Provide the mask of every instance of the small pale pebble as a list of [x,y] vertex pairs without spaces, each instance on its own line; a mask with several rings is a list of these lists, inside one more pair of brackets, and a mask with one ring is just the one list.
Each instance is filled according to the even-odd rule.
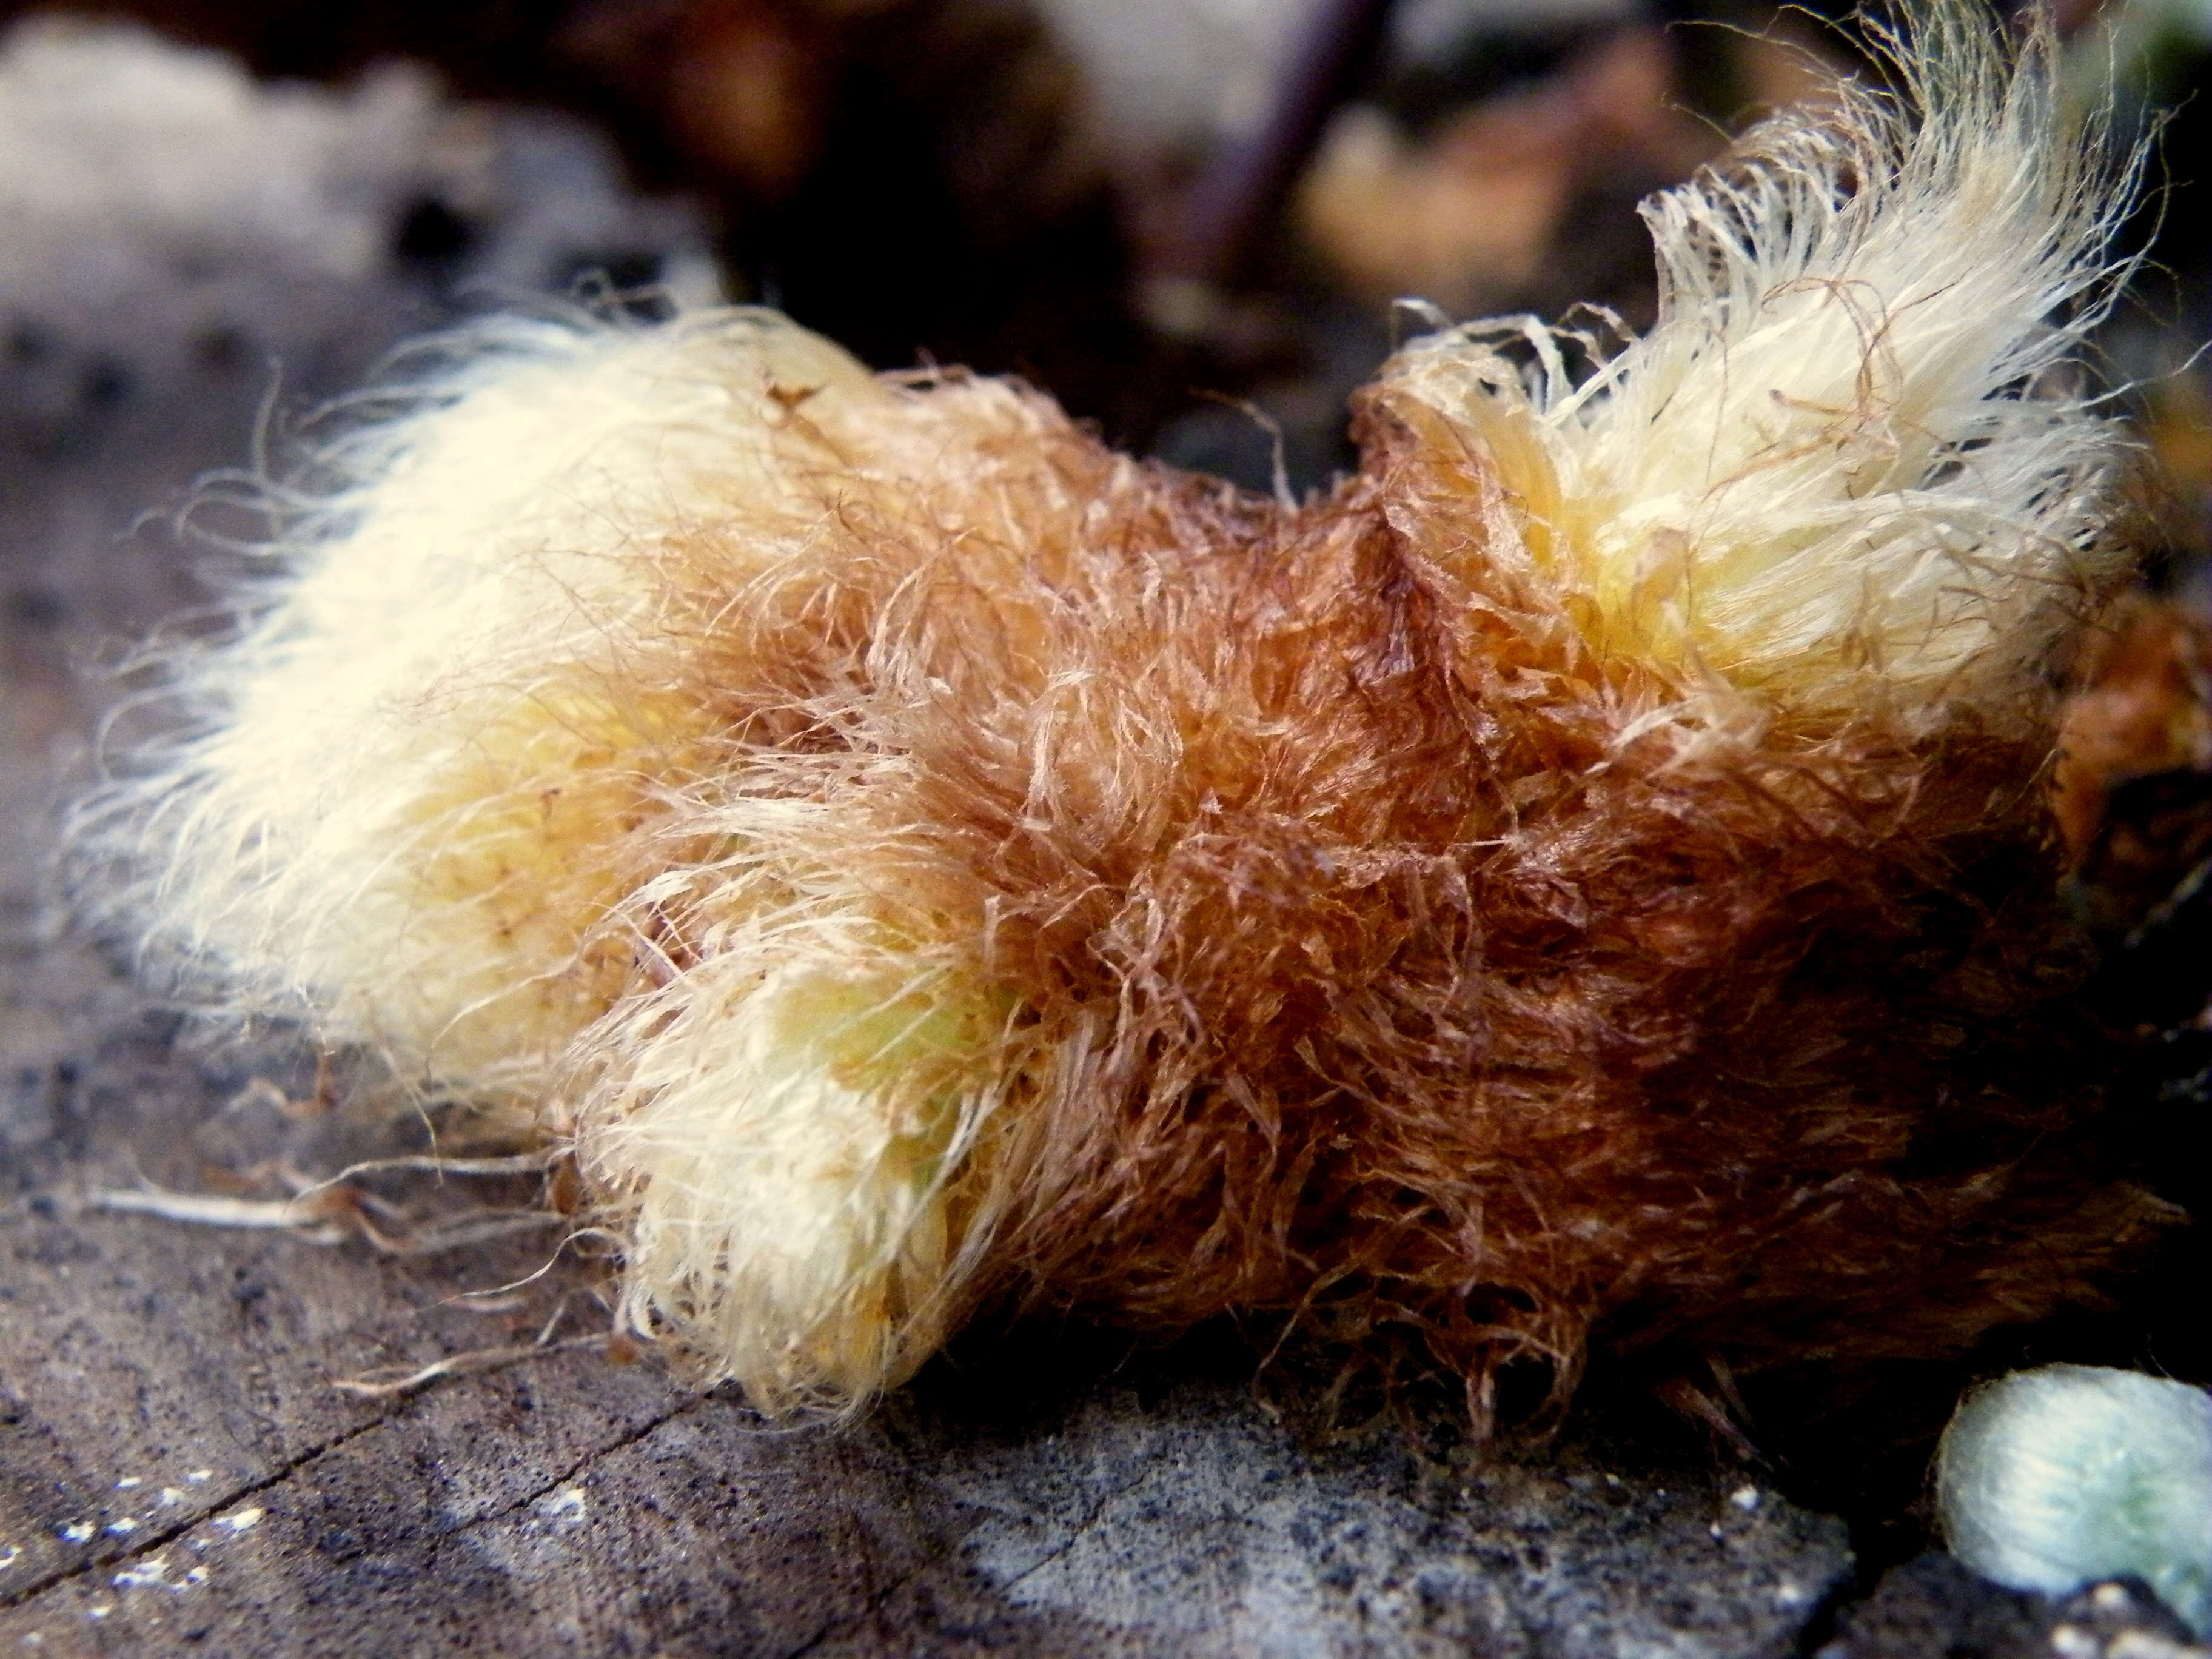
[[185,1481],[192,1483],[203,1483],[211,1479],[212,1470],[203,1468],[188,1472],[185,1476]]
[[43,1647],[45,1640],[43,1632],[33,1632],[27,1634],[22,1638],[21,1645],[33,1648]]
[[252,1508],[218,1518],[217,1523],[234,1534],[241,1533],[258,1525],[264,1516],[264,1510],[258,1508]]
[[82,1543],[89,1540],[94,1534],[96,1528],[93,1523],[87,1522],[79,1522],[61,1528],[59,1534],[65,1540],[73,1543]]
[[21,1558],[21,1552],[19,1547],[12,1545],[0,1546],[0,1571],[10,1567]]
[[2131,1598],[2124,1586],[2113,1582],[2097,1585],[2092,1593],[2092,1603],[2100,1609],[2114,1612],[2124,1611],[2130,1605]]
[[1739,1488],[1730,1494],[1729,1502],[1736,1508],[1747,1513],[1754,1511],[1759,1508],[1761,1501],[1761,1493],[1756,1486],[1746,1486]]
[[2123,1631],[2113,1638],[2105,1649],[2105,1659],[2197,1659],[2207,1651],[2203,1647],[2181,1645],[2166,1638],[2140,1631]]
[[195,1565],[187,1571],[185,1576],[185,1583],[196,1586],[206,1583],[210,1575],[208,1569],[202,1565]]
[[1724,1529],[1719,1522],[1716,1522],[1710,1524],[1708,1528],[1709,1535],[1714,1539],[1718,1540],[1724,1538]]
[[1773,1599],[1777,1606],[1786,1608],[1798,1607],[1807,1600],[1804,1589],[1793,1580],[1784,1578],[1780,1581],[1775,1589]]
[[125,1477],[115,1482],[115,1489],[118,1491],[132,1490],[143,1484],[143,1479],[139,1477]]
[[112,1605],[102,1603],[92,1606],[87,1609],[88,1617],[95,1620],[106,1619],[113,1610]]
[[2049,1634],[2049,1645],[2059,1659],[2098,1659],[2102,1645],[2092,1633],[2069,1623],[2053,1626]]
[[158,1501],[161,1505],[166,1507],[174,1506],[181,1504],[184,1500],[184,1494],[179,1489],[173,1486],[161,1488]]
[[111,1585],[119,1589],[146,1588],[174,1589],[167,1581],[167,1564],[162,1557],[155,1556],[125,1568],[112,1576]]
[[587,1510],[587,1498],[581,1486],[570,1486],[541,1500],[534,1507],[540,1519],[558,1529],[569,1530],[583,1523]]
[[105,1530],[112,1535],[125,1535],[137,1529],[139,1522],[132,1517],[125,1516],[107,1525]]

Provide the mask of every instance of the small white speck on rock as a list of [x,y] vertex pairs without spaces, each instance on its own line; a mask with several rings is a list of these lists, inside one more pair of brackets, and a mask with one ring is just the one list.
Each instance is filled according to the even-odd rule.
[[533,1506],[540,1522],[556,1530],[567,1532],[582,1525],[587,1515],[587,1498],[581,1486],[571,1485],[541,1499]]
[[172,1583],[167,1577],[167,1563],[162,1556],[155,1555],[126,1567],[112,1575],[110,1582],[113,1587],[120,1589],[156,1588],[174,1590],[184,1587],[180,1584]]

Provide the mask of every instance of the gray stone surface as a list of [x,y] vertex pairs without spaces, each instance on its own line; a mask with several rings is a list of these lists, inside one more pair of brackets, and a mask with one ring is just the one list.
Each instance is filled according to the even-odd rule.
[[[358,1402],[329,1387],[331,1376],[507,1339],[441,1299],[511,1265],[481,1256],[431,1265],[131,1217],[84,1214],[34,1199],[0,1228],[6,1274],[0,1399],[0,1641],[58,1652],[149,1653],[197,1642],[223,1654],[966,1652],[1244,1654],[1751,1655],[1790,1653],[1805,1620],[1849,1569],[1843,1531],[1720,1469],[1609,1468],[1579,1449],[1539,1462],[1419,1462],[1393,1437],[1336,1452],[1304,1449],[1231,1378],[1154,1372],[1147,1383],[1046,1377],[1043,1400],[1010,1410],[1003,1379],[981,1399],[947,1366],[853,1430],[769,1432],[732,1399],[691,1395],[647,1364],[617,1367],[587,1349],[441,1385],[403,1401]],[[116,1152],[72,1155],[65,1145],[96,1097],[128,1094],[148,1107],[141,1136],[210,1081],[127,1036],[81,1074],[39,1193],[111,1172]]]
[[1814,1659],[2206,1659],[2212,1655],[2140,1580],[2123,1578],[2090,1585],[2063,1599],[2013,1591],[1986,1582],[1948,1556],[1930,1554],[1888,1572],[1866,1601],[1844,1612],[1834,1638],[1818,1648]]
[[1796,1633],[1848,1571],[1849,1555],[1840,1524],[1795,1510],[1756,1483],[1712,1468],[1656,1471],[1640,1459],[1621,1466],[1574,1444],[1541,1456],[1460,1454],[1429,1462],[1384,1437],[1332,1454],[1302,1448],[1233,1387],[1187,1381],[1148,1404],[1132,1389],[1086,1391],[1056,1421],[999,1430],[951,1418],[895,1407],[886,1420],[939,1491],[981,1513],[962,1547],[979,1574],[1019,1607],[1071,1613],[1191,1652],[1686,1655],[1792,1652]]

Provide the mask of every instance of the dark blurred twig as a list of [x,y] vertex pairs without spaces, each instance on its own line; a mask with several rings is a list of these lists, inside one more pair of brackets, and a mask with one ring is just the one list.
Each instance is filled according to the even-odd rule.
[[1304,31],[1284,70],[1266,123],[1254,137],[1231,148],[1194,183],[1184,204],[1182,229],[1161,275],[1228,289],[1246,276],[1336,108],[1356,90],[1371,68],[1386,40],[1395,0],[1317,0]]

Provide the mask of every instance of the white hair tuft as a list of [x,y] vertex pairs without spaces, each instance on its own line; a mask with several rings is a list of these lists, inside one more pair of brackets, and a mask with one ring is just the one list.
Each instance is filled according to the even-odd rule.
[[1896,95],[1849,83],[1747,134],[1732,156],[1644,204],[1659,265],[1660,312],[1650,331],[1578,378],[1575,362],[1602,353],[1591,334],[1524,319],[1474,324],[1420,344],[1410,383],[1493,454],[1540,572],[1574,591],[1593,641],[1659,655],[1806,708],[1889,705],[1929,726],[1964,704],[2001,730],[2017,723],[2016,698],[2091,592],[2106,589],[2126,557],[2106,533],[2109,491],[2126,441],[2081,384],[2078,360],[2127,273],[2104,250],[2132,198],[2136,158],[2118,156],[2099,118],[2065,108],[2045,26],[2016,47],[1972,7],[1916,8],[1910,36],[1878,33],[1903,82]]

